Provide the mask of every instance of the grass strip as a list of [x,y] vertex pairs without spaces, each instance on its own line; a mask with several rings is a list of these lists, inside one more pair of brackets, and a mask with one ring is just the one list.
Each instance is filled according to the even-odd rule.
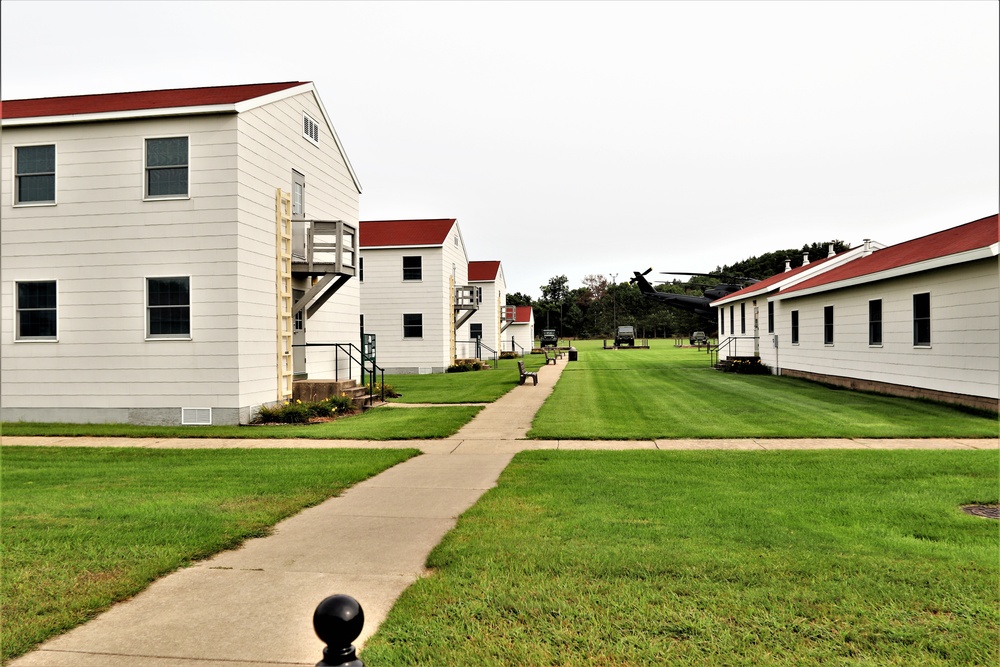
[[996,521],[965,515],[959,508],[965,503],[998,501],[998,454],[990,451],[827,451],[765,452],[522,452],[502,475],[498,487],[488,492],[431,554],[428,564],[435,572],[406,591],[361,654],[366,663],[387,667],[423,664],[486,666],[685,665],[923,665],[996,665],[1000,659],[1000,590],[997,585],[998,527]]
[[856,438],[997,437],[1000,432],[998,416],[972,412],[945,404],[837,389],[804,380],[777,376],[753,376],[724,373],[711,368],[705,352],[674,348],[664,341],[654,341],[650,350],[604,350],[592,342],[580,342],[579,362],[569,362],[552,394],[536,415],[528,437],[543,439],[646,439],[669,438]]
[[160,450],[117,448],[60,448],[2,447],[2,493],[2,587],[3,628],[0,660],[6,661],[31,649],[40,642],[90,619],[116,601],[131,597],[157,578],[177,568],[238,545],[250,537],[266,535],[274,524],[416,454],[418,450]]
[[380,409],[326,423],[247,426],[144,426],[125,424],[82,424],[7,422],[0,425],[0,431],[4,436],[103,437],[168,438],[225,438],[276,439],[293,438],[316,439],[387,440],[445,438],[452,435],[473,418],[482,408],[474,406],[449,406],[437,408],[415,408],[404,410]]
[[[387,375],[385,381],[402,395],[392,402],[412,403],[436,403],[441,404],[475,402],[493,402],[518,385],[519,373],[516,359],[499,360],[499,366],[495,369],[460,373]],[[545,355],[526,355],[523,359],[527,370],[536,370],[545,363]]]

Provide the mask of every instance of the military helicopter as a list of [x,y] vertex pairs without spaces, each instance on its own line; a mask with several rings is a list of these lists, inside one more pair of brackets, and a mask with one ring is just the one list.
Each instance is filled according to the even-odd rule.
[[747,286],[759,282],[759,280],[742,276],[732,276],[715,273],[681,272],[660,272],[669,275],[678,275],[701,276],[717,278],[727,281],[707,288],[703,292],[703,296],[695,296],[657,291],[645,276],[652,272],[652,267],[643,272],[634,271],[634,277],[629,281],[637,285],[641,293],[646,297],[663,301],[665,305],[696,314],[708,323],[714,326],[716,319],[714,309],[710,307],[710,303],[742,289]]

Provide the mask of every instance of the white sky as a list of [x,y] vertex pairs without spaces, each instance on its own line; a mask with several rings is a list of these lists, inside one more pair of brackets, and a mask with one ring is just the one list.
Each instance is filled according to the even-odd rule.
[[463,2],[3,2],[0,72],[3,99],[296,80],[315,82],[363,186],[361,219],[457,217],[472,259],[501,259],[510,290],[537,296],[550,277],[564,273],[575,288],[586,274],[616,274],[620,283],[634,270],[703,271],[776,249],[837,238],[855,245],[870,237],[889,245],[997,213],[1000,149],[998,2]]

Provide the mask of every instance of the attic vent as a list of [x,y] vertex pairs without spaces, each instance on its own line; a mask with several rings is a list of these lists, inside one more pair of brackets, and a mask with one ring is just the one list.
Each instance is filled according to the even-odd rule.
[[304,113],[303,114],[303,136],[314,143],[319,144],[319,125],[311,117]]
[[212,408],[182,408],[181,421],[182,425],[212,425]]

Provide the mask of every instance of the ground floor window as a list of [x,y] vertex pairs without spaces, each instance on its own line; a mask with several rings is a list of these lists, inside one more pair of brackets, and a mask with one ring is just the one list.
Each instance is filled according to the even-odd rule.
[[422,338],[422,314],[403,314],[403,338]]
[[931,342],[931,328],[930,293],[913,294],[913,342],[914,346],[930,346]]
[[470,335],[472,339],[481,339],[483,336],[483,325],[480,323],[471,323],[470,326]]
[[774,301],[768,301],[767,308],[768,326],[767,330],[770,335],[774,333]]
[[832,345],[834,342],[834,306],[824,306],[824,345]]
[[57,314],[56,281],[27,281],[16,283],[17,340],[56,340],[57,334]]
[[746,331],[746,312],[745,303],[741,303],[741,325],[740,329],[741,329],[740,333],[745,335]]
[[875,346],[882,345],[882,299],[869,300],[869,346]]
[[790,312],[791,322],[791,343],[794,345],[799,344],[799,313],[796,309]]
[[186,338],[190,336],[191,329],[190,304],[190,277],[161,277],[159,278],[147,278],[147,333],[149,337],[176,338]]

